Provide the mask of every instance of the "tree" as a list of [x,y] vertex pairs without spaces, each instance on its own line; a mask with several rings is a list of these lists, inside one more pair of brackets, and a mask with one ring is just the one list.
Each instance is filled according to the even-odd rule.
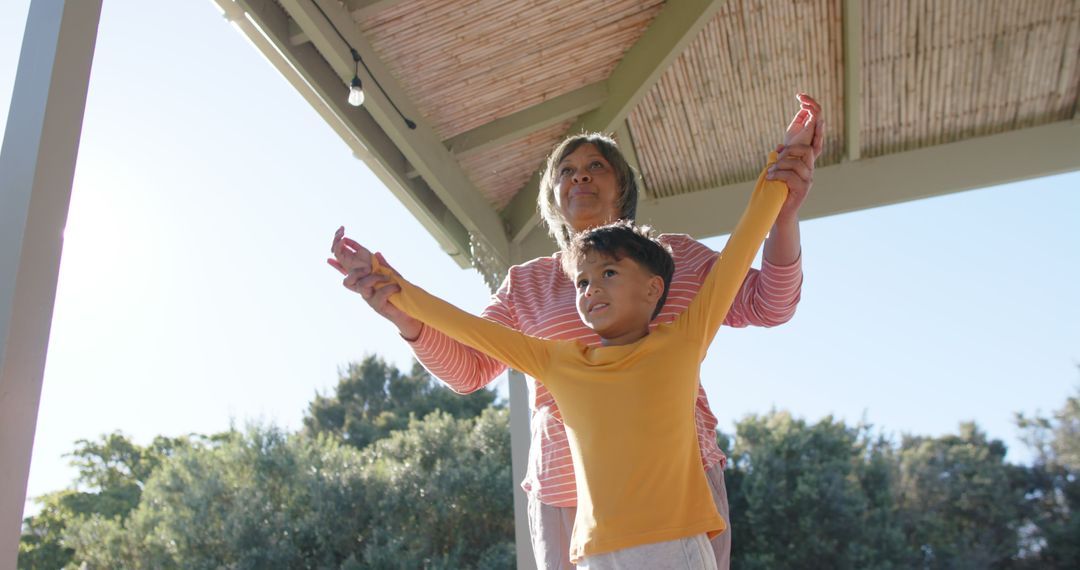
[[124,520],[96,516],[77,522],[69,531],[65,539],[76,551],[74,560],[90,568],[166,569],[171,568],[299,568],[348,567],[361,530],[367,526],[370,513],[363,508],[364,494],[358,452],[326,437],[312,439],[290,436],[275,428],[252,428],[243,433],[235,431],[206,444],[189,447],[162,464],[148,481],[139,506]]
[[422,418],[439,409],[457,418],[474,418],[491,405],[495,405],[496,394],[490,390],[480,390],[467,396],[456,394],[433,379],[423,367],[415,362],[409,375],[404,375],[395,367],[376,356],[368,356],[359,364],[351,363],[340,374],[340,378],[332,396],[317,395],[311,403],[304,419],[304,432],[309,435],[326,432],[335,435],[348,445],[361,449],[377,440],[388,436],[391,431],[407,429],[411,418]]
[[496,568],[514,564],[513,527],[507,411],[491,409],[474,419],[459,419],[437,412],[361,452],[327,434],[310,437],[287,434],[275,428],[253,428],[187,448],[164,461],[148,480],[137,508],[124,519],[95,515],[70,523],[64,540],[75,552],[72,560],[90,570],[121,567],[135,569],[296,568]]
[[742,568],[793,568],[810,566],[826,568],[893,568],[892,560],[902,551],[902,537],[892,521],[891,474],[887,442],[869,438],[869,427],[851,428],[828,417],[811,426],[785,412],[773,412],[764,416],[749,415],[737,424],[737,437],[727,475],[733,531],[733,565]]
[[973,423],[961,423],[959,434],[934,438],[918,436],[903,436],[899,452],[899,475],[896,492],[899,516],[909,547],[907,563],[914,567],[972,569],[1008,567],[1018,552],[1024,497],[1023,469],[1005,463],[1006,447],[1000,440],[991,440]]
[[75,521],[95,516],[110,520],[124,518],[138,505],[143,488],[150,475],[160,463],[178,449],[188,445],[188,438],[156,438],[149,446],[143,447],[132,442],[120,432],[102,436],[98,441],[77,440],[75,451],[68,455],[79,472],[73,487],[36,498],[41,508],[38,515],[25,519],[19,550],[19,568],[61,568],[69,562],[74,551],[62,543],[66,528]]
[[1022,439],[1035,454],[1035,462],[1029,471],[1028,490],[1027,530],[1023,553],[1033,568],[1080,568],[1080,386],[1075,394],[1067,398],[1064,406],[1047,417],[1038,414],[1031,418],[1017,413],[1016,422],[1022,433]]
[[364,455],[369,497],[376,500],[368,506],[380,514],[378,522],[371,527],[364,549],[364,563],[377,568],[505,568],[514,566],[514,524],[508,412],[504,409],[490,408],[474,420],[458,420],[445,413],[434,413],[421,422],[414,421],[408,431],[398,432],[366,449]]
[[[120,434],[105,435],[98,441],[80,440],[70,457],[80,472],[75,487],[41,497],[42,512],[26,520],[20,546],[19,568],[55,568],[85,563],[87,568],[216,568],[220,566],[261,567],[350,567],[369,564],[364,557],[387,563],[400,547],[423,567],[502,564],[513,559],[512,520],[509,444],[504,413],[480,414],[495,402],[495,394],[487,390],[464,398],[436,383],[418,363],[407,376],[375,356],[347,367],[333,397],[318,396],[310,405],[303,435],[290,435],[274,428],[256,428],[209,437],[158,438],[144,449]],[[389,540],[381,528],[409,528],[395,516],[440,523],[435,528],[470,529],[434,537]],[[403,506],[424,503],[431,496],[454,498],[420,510],[427,514],[418,519]],[[405,430],[390,445],[361,454],[361,449],[395,432]],[[413,487],[400,488],[387,482],[386,473],[410,478]],[[417,422],[440,408],[448,412]],[[438,454],[438,461],[420,460]]]

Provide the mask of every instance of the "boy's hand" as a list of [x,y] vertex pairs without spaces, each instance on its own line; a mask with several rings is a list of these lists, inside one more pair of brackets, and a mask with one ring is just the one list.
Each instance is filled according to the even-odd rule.
[[[372,253],[360,244],[344,235],[344,228],[340,227],[335,233],[332,245],[333,258],[328,258],[326,262],[345,276],[343,284],[346,288],[358,293],[378,314],[389,320],[397,326],[401,335],[408,341],[415,340],[421,332],[422,324],[405,313],[389,302],[389,296],[401,290],[398,285],[390,283],[391,279],[384,275],[372,273]],[[380,264],[397,274],[380,254],[376,254]]]
[[815,156],[821,152],[821,140],[816,134],[814,126],[816,125],[821,113],[821,107],[813,98],[806,94],[800,93],[795,96],[801,107],[786,129],[783,146],[802,145],[817,146]]
[[777,147],[778,161],[767,171],[767,178],[773,180],[782,180],[788,185],[789,195],[778,217],[778,221],[797,219],[797,212],[813,184],[813,175],[816,158],[822,153],[825,127],[824,120],[820,117],[821,111],[820,105],[811,97],[805,94],[797,94],[800,108],[786,130],[784,144]]

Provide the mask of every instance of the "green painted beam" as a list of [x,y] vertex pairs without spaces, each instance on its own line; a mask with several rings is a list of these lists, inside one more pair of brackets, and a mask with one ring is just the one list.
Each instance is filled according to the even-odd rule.
[[[641,38],[627,51],[607,80],[608,99],[599,108],[579,118],[567,132],[591,131],[610,132],[618,126],[655,84],[671,64],[696,37],[723,4],[723,0],[680,0],[667,2]],[[507,222],[512,239],[519,239],[527,235],[540,220],[535,206],[538,176],[534,176],[501,213]]]
[[561,95],[515,113],[488,123],[444,141],[449,150],[458,155],[470,152],[480,152],[519,138],[536,131],[579,116],[599,107],[607,98],[607,82],[598,82]]
[[639,40],[626,53],[608,79],[609,98],[601,107],[580,119],[570,130],[610,130],[628,116],[630,112],[655,84],[674,61],[694,39],[724,4],[723,0],[680,0],[676,2],[668,2]]
[[295,46],[311,42],[310,40],[296,22],[290,19],[288,22],[288,31],[290,44]]
[[[482,259],[472,259],[486,275],[492,270],[491,265],[506,267],[509,257],[509,241],[501,218],[473,185],[436,133],[411,102],[404,89],[400,86],[361,33],[347,10],[334,0],[280,0],[280,4],[299,25],[340,78],[341,91],[338,97],[344,101],[346,84],[353,77],[355,65],[349,51],[349,46],[357,50],[370,71],[370,76],[361,65],[359,72],[365,87],[365,109],[457,219],[461,221],[477,241],[485,254]],[[390,100],[417,125],[411,130],[392,107]],[[378,88],[372,76],[376,77],[383,90]],[[346,38],[348,45],[338,35],[338,31]]]
[[515,195],[501,213],[506,223],[510,240],[516,242],[524,238],[539,227],[539,212],[537,202],[542,165],[538,165],[527,183]]
[[344,0],[344,5],[349,12],[359,17],[366,17],[379,11],[381,11],[401,2],[403,0]]
[[843,0],[843,46],[844,94],[844,142],[846,149],[845,158],[850,161],[859,160],[861,153],[861,118],[862,44],[862,29],[861,0]]
[[274,0],[215,0],[225,13],[309,103],[312,107],[402,203],[432,235],[444,250],[463,268],[471,267],[469,235],[463,224],[457,220],[430,188],[421,180],[411,180],[404,175],[409,166],[404,156],[384,133],[364,107],[351,107],[341,96],[343,90],[340,77],[310,43],[297,45],[291,41],[295,29],[290,26],[291,19]]
[[[801,219],[811,219],[992,186],[1022,180],[1080,170],[1080,121],[1066,120],[1045,125],[904,152],[819,168],[815,172],[814,187],[800,211]],[[755,181],[742,183],[662,199],[654,204],[644,203],[639,207],[639,220],[666,232],[685,232],[700,238],[730,233],[745,206]]]
[[636,150],[630,130],[628,121],[625,120],[620,122],[613,132],[628,163],[634,170],[637,174],[637,179],[640,199],[647,199],[649,196],[649,192],[643,176]]

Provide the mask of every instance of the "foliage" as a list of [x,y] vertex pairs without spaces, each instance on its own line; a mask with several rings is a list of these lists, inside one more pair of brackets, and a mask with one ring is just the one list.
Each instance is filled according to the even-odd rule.
[[481,566],[496,568],[512,567],[514,563],[512,488],[508,412],[490,408],[473,422],[455,419],[444,413],[433,414],[421,422],[414,422],[408,431],[398,432],[368,448],[363,453],[372,510],[380,514],[380,521],[371,527],[364,549],[364,562],[376,568],[469,568]]
[[456,394],[440,383],[434,381],[425,369],[415,361],[410,373],[406,375],[379,357],[369,356],[360,363],[351,363],[340,374],[339,382],[332,396],[317,395],[310,404],[304,422],[304,430],[306,434],[331,433],[356,449],[362,449],[373,442],[388,436],[392,431],[407,429],[411,418],[422,418],[438,409],[457,418],[470,418],[478,416],[485,409],[495,404],[495,392],[488,390],[480,390],[467,396]]
[[889,490],[892,479],[887,445],[869,438],[869,428],[850,428],[828,417],[813,426],[784,412],[773,412],[765,416],[748,416],[737,424],[737,443],[731,455],[727,477],[733,529],[733,565],[742,568],[801,568],[810,560],[816,568],[892,568],[891,561],[902,548],[901,537],[891,516],[893,506]]
[[1024,441],[1035,451],[1036,459],[1028,474],[1028,504],[1026,533],[1024,538],[1024,552],[1032,567],[1045,568],[1080,568],[1080,387],[1073,396],[1068,397],[1064,405],[1049,417],[1038,415],[1030,418],[1018,413],[1016,420]]
[[369,521],[364,505],[364,490],[358,453],[329,438],[310,439],[290,436],[274,428],[250,428],[246,433],[232,432],[210,445],[191,446],[160,466],[148,482],[139,505],[126,520],[92,517],[72,526],[65,539],[77,552],[76,560],[90,568],[253,568],[286,567],[307,568],[340,567],[348,560],[355,541]]
[[[40,497],[41,513],[26,520],[20,548],[19,568],[206,568],[506,568],[515,564],[508,416],[489,391],[465,399],[436,384],[418,365],[406,376],[376,357],[347,367],[334,394],[311,402],[303,431],[292,435],[274,427],[255,427],[209,437],[159,438],[142,448],[118,433],[79,442],[70,457],[79,474],[74,487]],[[1017,426],[1037,458],[1032,466],[1010,465],[1003,442],[991,439],[973,423],[962,423],[957,433],[935,437],[904,435],[897,442],[862,424],[851,426],[828,417],[812,424],[781,411],[749,416],[737,423],[735,437],[717,436],[730,458],[727,480],[731,506],[735,568],[760,568],[1076,568],[1080,566],[1080,390],[1051,415],[1017,416]]]
[[899,457],[899,477],[896,490],[899,509],[898,517],[903,527],[909,550],[905,560],[913,567],[936,568],[989,568],[1008,567],[1019,548],[1019,529],[1024,500],[1022,469],[1005,463],[1006,447],[1000,440],[991,440],[971,422],[960,425],[959,434],[936,438],[905,436],[901,443]]
[[485,563],[500,567],[513,563],[513,528],[507,411],[491,409],[474,420],[459,420],[438,412],[360,452],[324,434],[313,438],[287,434],[275,428],[250,428],[245,433],[234,432],[212,444],[192,446],[161,464],[147,484],[138,507],[125,519],[92,516],[69,524],[64,542],[76,551],[73,560],[89,569],[102,568],[162,569],[269,568],[470,568]]
[[90,517],[123,520],[139,503],[143,487],[156,468],[176,451],[190,444],[190,438],[172,438],[158,437],[147,447],[138,446],[120,433],[104,435],[97,441],[77,440],[75,449],[69,456],[78,473],[74,487],[45,495],[36,499],[41,508],[39,515],[24,520],[24,531],[19,541],[19,568],[61,568],[71,560],[74,550],[61,542],[69,524]]

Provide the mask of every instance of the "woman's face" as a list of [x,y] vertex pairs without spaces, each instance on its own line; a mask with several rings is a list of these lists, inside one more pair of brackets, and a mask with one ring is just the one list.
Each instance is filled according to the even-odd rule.
[[563,159],[557,166],[556,203],[567,223],[577,232],[614,222],[619,218],[618,199],[621,191],[616,173],[610,164],[592,143],[584,143]]

